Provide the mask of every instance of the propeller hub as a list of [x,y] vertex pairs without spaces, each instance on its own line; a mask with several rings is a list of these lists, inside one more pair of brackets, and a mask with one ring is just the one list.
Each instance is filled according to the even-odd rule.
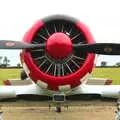
[[46,43],[46,48],[47,52],[52,58],[57,59],[63,59],[68,56],[72,53],[72,43],[70,37],[64,33],[60,32],[55,32],[57,33],[52,34],[48,39]]

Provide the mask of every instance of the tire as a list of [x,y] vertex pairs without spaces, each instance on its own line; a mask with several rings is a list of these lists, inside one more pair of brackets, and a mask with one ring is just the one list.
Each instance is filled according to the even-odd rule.
[[23,70],[22,69],[20,76],[21,80],[25,80],[27,77],[27,75],[25,71]]

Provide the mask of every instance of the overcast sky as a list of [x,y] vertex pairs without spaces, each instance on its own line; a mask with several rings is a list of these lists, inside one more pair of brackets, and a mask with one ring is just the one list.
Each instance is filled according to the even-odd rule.
[[[78,19],[83,22],[88,26],[92,33],[97,43],[98,42],[103,42],[120,43],[120,0],[75,0],[24,0],[0,0],[0,39],[3,40],[22,40],[22,38],[24,34],[37,20],[49,15],[58,14],[62,14],[69,15]],[[0,56],[5,56],[9,57],[10,60],[12,65],[14,65],[20,62],[19,59],[19,51],[16,51],[0,50]],[[115,64],[115,63],[120,61],[120,57],[118,56],[111,56],[113,57],[107,56],[100,56],[98,59],[98,64],[102,61],[107,61],[109,65],[110,64]]]

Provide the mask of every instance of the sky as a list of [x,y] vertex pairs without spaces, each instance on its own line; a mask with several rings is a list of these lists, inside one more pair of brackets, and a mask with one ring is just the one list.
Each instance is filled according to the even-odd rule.
[[[57,14],[62,14],[71,16],[77,18],[88,26],[94,38],[97,43],[105,42],[116,43],[120,43],[120,0],[75,0],[25,0],[0,0],[0,40],[14,40],[18,41],[22,40],[23,37],[25,33],[36,21],[45,17],[46,16]],[[20,50],[0,50],[0,56],[6,56],[10,59],[10,63],[11,65],[15,65],[20,62],[19,57]],[[97,65],[100,65],[101,61],[106,61],[109,65],[113,65],[117,62],[120,62],[120,56],[102,56],[102,55],[98,57],[97,61]]]

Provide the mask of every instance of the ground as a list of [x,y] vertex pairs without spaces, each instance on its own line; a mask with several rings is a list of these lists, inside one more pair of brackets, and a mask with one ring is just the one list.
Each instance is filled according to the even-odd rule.
[[62,111],[63,112],[59,113],[55,112],[55,107],[53,104],[51,109],[49,112],[48,104],[49,106],[49,102],[26,102],[20,101],[22,102],[14,103],[4,103],[0,105],[2,105],[1,110],[2,112],[3,110],[3,116],[4,120],[113,120],[115,117],[116,102],[93,101],[87,101],[71,102],[67,103],[69,106],[68,111],[63,104]]

